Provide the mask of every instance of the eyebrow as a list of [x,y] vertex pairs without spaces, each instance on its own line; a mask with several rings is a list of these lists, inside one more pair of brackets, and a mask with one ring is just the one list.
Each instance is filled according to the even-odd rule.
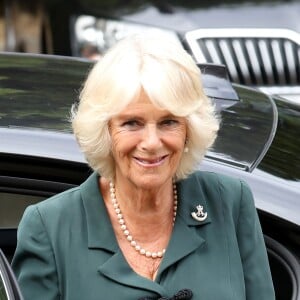
[[[122,114],[117,115],[119,116],[114,117],[119,120],[134,119],[145,119],[144,116],[139,115],[135,113],[126,113]],[[159,117],[159,121],[160,120],[171,118],[181,118],[178,116],[174,115],[171,113],[167,113]]]

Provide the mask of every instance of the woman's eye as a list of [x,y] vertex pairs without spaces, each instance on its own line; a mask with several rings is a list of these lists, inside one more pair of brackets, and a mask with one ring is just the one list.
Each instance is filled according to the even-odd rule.
[[140,126],[140,122],[139,122],[136,120],[129,120],[125,122],[121,125],[124,127],[133,128],[138,128],[136,127]]
[[161,125],[166,126],[173,126],[178,124],[178,121],[174,119],[166,119],[165,121],[164,119],[161,123]]

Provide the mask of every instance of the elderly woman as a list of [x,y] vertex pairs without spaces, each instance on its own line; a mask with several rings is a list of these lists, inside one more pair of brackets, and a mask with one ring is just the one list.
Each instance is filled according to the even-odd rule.
[[89,300],[179,299],[230,300],[275,300],[263,237],[250,190],[244,182],[217,174],[195,171],[206,151],[214,142],[219,125],[212,106],[202,89],[199,70],[190,56],[178,45],[162,39],[135,36],[121,41],[98,62],[91,71],[82,90],[78,107],[73,112],[72,123],[76,137],[81,148],[94,172],[82,185],[51,198],[27,209],[19,226],[17,248],[13,262],[13,266],[26,300],[44,299]]

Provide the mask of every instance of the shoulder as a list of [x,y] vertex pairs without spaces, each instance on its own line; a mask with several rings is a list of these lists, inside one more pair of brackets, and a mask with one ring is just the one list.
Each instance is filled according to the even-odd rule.
[[245,198],[252,201],[253,196],[250,188],[248,184],[242,178],[234,177],[223,174],[212,172],[202,171],[198,171],[191,176],[195,176],[201,187],[205,187],[208,191],[213,190],[219,194],[219,198],[230,202],[236,202],[240,203]]
[[199,195],[199,198],[203,198],[209,206],[219,207],[233,215],[235,219],[238,218],[242,208],[246,206],[249,211],[254,211],[254,202],[251,190],[246,182],[242,179],[218,173],[203,171],[197,171],[184,180],[182,182],[183,190],[187,193],[192,190],[194,195]]
[[218,189],[220,193],[221,192],[231,191],[233,190],[236,192],[243,189],[245,185],[247,189],[248,187],[247,183],[241,179],[236,177],[232,177],[224,174],[212,172],[204,171],[197,171],[192,174],[186,179],[184,180],[183,184],[194,184],[197,182],[200,186],[205,187],[209,189]]
[[81,200],[80,193],[80,187],[75,187],[53,196],[45,200],[33,205],[28,206],[25,211],[22,219],[34,218],[35,217],[41,219],[43,222],[48,219],[53,220],[58,219],[63,217],[64,219],[68,218],[68,215],[72,214],[80,205]]
[[88,194],[89,197],[99,192],[98,185],[98,178],[97,174],[93,173],[79,186],[72,188],[60,193],[53,196],[32,206],[42,213],[47,213],[47,215],[56,214],[62,211],[65,213],[71,213],[79,207],[82,207],[82,199]]
[[196,180],[200,186],[208,190],[213,190],[219,194],[220,198],[231,199],[235,199],[238,201],[245,197],[252,197],[252,193],[248,184],[242,179],[238,177],[234,177],[219,173],[214,172],[202,171],[197,171],[190,176],[186,181],[192,180]]
[[38,210],[43,211],[51,212],[53,210],[58,211],[59,209],[63,209],[72,205],[73,205],[81,199],[81,195],[80,186],[79,186],[67,190],[58,194],[55,195],[45,200],[34,205]]
[[91,198],[93,194],[98,195],[99,192],[97,182],[97,177],[93,175],[80,185],[80,186],[72,188],[63,192],[53,196],[43,201],[28,207],[25,212],[22,219],[24,224],[24,220],[31,218],[39,219],[45,226],[53,227],[62,225],[62,223],[67,224],[71,224],[78,221],[83,218],[84,210],[83,198]]
[[56,195],[36,204],[28,206],[25,211],[19,225],[18,230],[20,233],[23,229],[27,231],[29,227],[31,232],[42,232],[46,228],[52,228],[54,229],[61,225],[63,221],[66,225],[68,222],[68,220],[73,214],[78,215],[78,209],[80,201],[80,188],[76,187]]

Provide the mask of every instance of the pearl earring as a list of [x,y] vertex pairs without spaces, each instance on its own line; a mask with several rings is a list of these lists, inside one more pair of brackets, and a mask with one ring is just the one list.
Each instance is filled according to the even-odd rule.
[[183,153],[188,153],[189,152],[189,148],[187,146],[188,139],[186,138],[185,142],[185,146],[183,151],[185,152]]

